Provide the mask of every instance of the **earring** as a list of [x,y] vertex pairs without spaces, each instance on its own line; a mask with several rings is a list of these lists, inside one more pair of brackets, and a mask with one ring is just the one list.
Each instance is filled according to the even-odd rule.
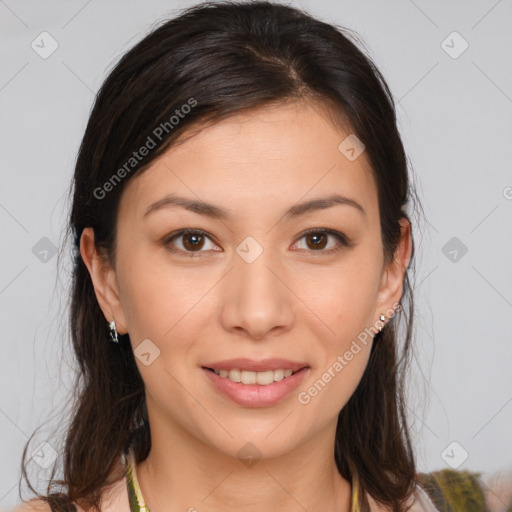
[[384,323],[386,319],[385,315],[383,314],[381,314],[379,319],[382,323],[383,321],[383,326],[382,324],[379,328],[379,332],[381,332],[384,325]]
[[110,341],[114,342],[115,343],[119,343],[118,337],[118,333],[116,327],[115,321],[114,320],[110,322],[109,323],[109,335]]

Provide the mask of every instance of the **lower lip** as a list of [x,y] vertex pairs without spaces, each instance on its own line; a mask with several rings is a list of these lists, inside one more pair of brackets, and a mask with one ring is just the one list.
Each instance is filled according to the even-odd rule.
[[241,383],[236,383],[225,377],[221,377],[212,371],[202,368],[206,375],[217,388],[237,404],[252,407],[262,407],[274,405],[281,401],[299,386],[310,368],[306,367],[289,376],[278,382],[274,382],[268,385],[249,385]]

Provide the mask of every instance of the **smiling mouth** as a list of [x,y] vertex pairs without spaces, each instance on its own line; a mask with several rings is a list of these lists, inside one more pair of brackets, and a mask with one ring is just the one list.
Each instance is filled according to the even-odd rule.
[[256,371],[249,371],[236,369],[228,370],[215,370],[211,368],[203,367],[207,370],[214,373],[220,377],[228,379],[233,382],[248,385],[268,385],[286,379],[304,368],[295,371],[289,370],[279,369],[255,372]]

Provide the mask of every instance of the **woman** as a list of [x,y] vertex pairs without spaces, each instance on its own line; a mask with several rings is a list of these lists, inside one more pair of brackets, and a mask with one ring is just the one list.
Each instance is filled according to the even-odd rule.
[[[375,511],[436,510],[420,486],[405,414],[404,381],[411,344],[413,311],[409,276],[415,249],[407,210],[413,195],[390,90],[374,64],[348,37],[348,32],[320,21],[297,9],[268,2],[199,4],[155,29],[122,58],[101,87],[89,120],[76,165],[70,227],[75,246],[71,315],[73,345],[79,365],[76,400],[63,452],[64,480],[52,481],[47,495],[23,505],[23,510],[78,510],[225,511],[298,510]],[[52,484],[64,485],[65,493],[52,493]]]

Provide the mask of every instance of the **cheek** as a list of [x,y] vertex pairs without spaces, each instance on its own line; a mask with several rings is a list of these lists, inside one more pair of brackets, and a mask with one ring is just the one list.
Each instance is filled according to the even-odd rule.
[[145,338],[154,339],[157,344],[161,344],[179,325],[180,320],[187,320],[187,315],[195,311],[194,305],[204,293],[200,287],[193,286],[183,270],[168,263],[162,256],[152,257],[151,252],[133,251],[118,264],[119,282],[123,307],[126,316],[127,326],[135,346]]
[[366,368],[371,348],[371,338],[368,342],[364,343],[357,341],[340,342],[337,347],[330,351],[326,360],[325,364],[316,369],[315,373],[307,384],[299,391],[297,399],[303,410],[305,415],[320,423],[332,421],[348,402],[359,384]]
[[134,349],[145,339],[151,340],[159,349],[162,357],[161,361],[166,361],[166,367],[175,368],[177,360],[193,359],[196,354],[195,342],[201,338],[201,333],[207,332],[211,326],[214,294],[208,293],[219,278],[208,266],[190,267],[173,264],[164,252],[150,249],[135,250],[122,262],[118,264],[123,307],[132,345]]
[[306,297],[305,304],[320,317],[330,329],[330,337],[334,336],[339,341],[346,340],[348,336],[356,336],[363,329],[373,324],[374,320],[374,312],[380,280],[379,264],[374,255],[368,255],[363,251],[357,251],[338,265],[313,272],[313,278],[305,280],[301,290],[301,296]]
[[305,392],[304,400],[318,404],[306,409],[321,415],[331,415],[340,411],[348,401],[358,385],[366,368],[371,350],[373,334],[369,328],[373,325],[375,304],[379,282],[379,260],[369,248],[367,251],[361,250],[347,258],[335,270],[331,269],[322,275],[317,273],[316,283],[309,283],[306,297],[315,298],[312,310],[319,313],[318,317],[307,315],[311,320],[310,330],[317,333],[322,350],[317,352],[317,367],[314,375]]

